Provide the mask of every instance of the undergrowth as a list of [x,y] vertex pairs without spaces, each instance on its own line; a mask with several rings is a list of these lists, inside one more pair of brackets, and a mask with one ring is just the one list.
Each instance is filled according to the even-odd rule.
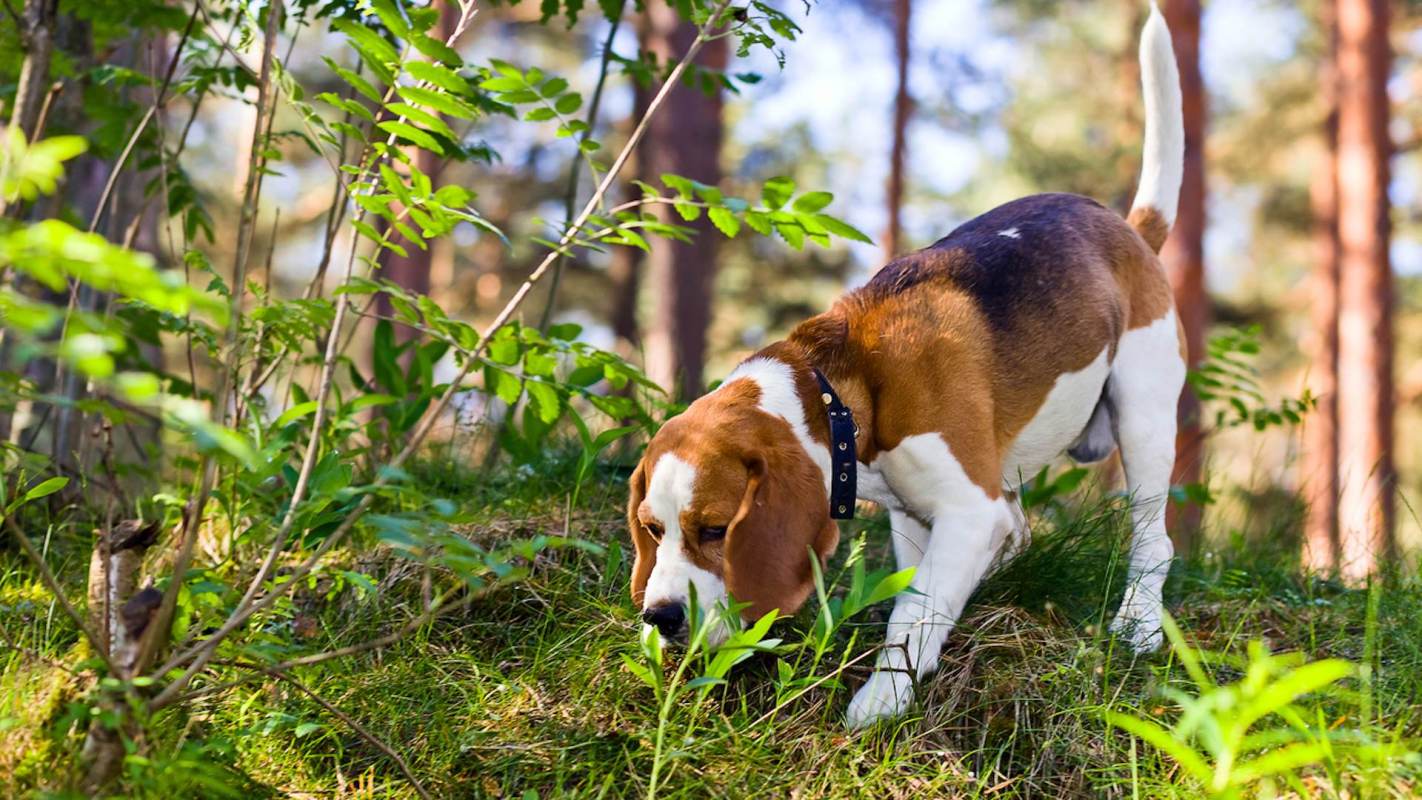
[[[551,453],[535,468],[462,473],[439,459],[417,463],[410,472],[463,502],[458,533],[482,545],[536,535],[571,535],[597,546],[543,550],[525,565],[528,575],[382,649],[289,672],[402,755],[433,797],[647,796],[656,761],[659,797],[1202,797],[1210,794],[1174,757],[1108,720],[1126,716],[1168,728],[1180,718],[1180,704],[1209,695],[1181,664],[1181,653],[1231,654],[1202,661],[1216,690],[1248,675],[1247,652],[1293,653],[1289,662],[1337,659],[1357,667],[1301,701],[1340,751],[1366,738],[1376,758],[1304,765],[1284,778],[1250,785],[1248,796],[1413,797],[1419,770],[1411,745],[1422,733],[1422,585],[1413,577],[1391,576],[1379,583],[1370,633],[1367,592],[1303,574],[1283,555],[1229,545],[1180,560],[1167,587],[1167,601],[1188,648],[1137,657],[1102,633],[1124,584],[1125,500],[1101,495],[1034,514],[1032,547],[1002,567],[977,592],[912,714],[859,736],[846,731],[841,718],[850,693],[867,675],[889,606],[879,603],[836,625],[813,660],[793,648],[826,632],[814,599],[794,618],[778,621],[721,681],[706,676],[710,660],[687,661],[672,703],[623,663],[644,664],[638,618],[627,593],[630,554],[622,546],[625,469],[600,464],[580,472],[577,454]],[[293,685],[221,669],[196,690],[217,689],[153,720],[145,757],[126,764],[129,791],[149,796],[415,796],[391,758]],[[0,769],[14,795],[58,786],[53,777],[78,746],[73,666],[85,657],[77,638],[16,554],[5,550],[0,586],[6,647],[0,706]],[[367,586],[329,569],[297,595],[288,630],[273,631],[273,644],[292,636],[309,650],[325,650],[367,639],[419,613],[425,566],[358,546],[345,571],[369,577]],[[856,569],[869,570],[870,586],[893,565],[886,520],[874,514],[846,525],[841,550],[824,573],[829,597],[846,598]],[[80,520],[70,520],[46,541],[52,560],[80,559],[87,545]],[[683,656],[666,650],[659,679],[671,682]],[[567,504],[580,473],[579,505]]]

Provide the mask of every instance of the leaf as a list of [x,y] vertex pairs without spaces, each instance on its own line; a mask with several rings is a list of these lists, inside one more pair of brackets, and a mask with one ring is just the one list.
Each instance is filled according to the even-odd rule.
[[818,212],[829,205],[833,200],[833,194],[823,191],[812,191],[801,196],[795,200],[792,206],[793,210],[800,213],[811,214]]
[[772,209],[779,210],[788,202],[795,189],[795,181],[787,176],[780,176],[769,179],[762,187],[762,199],[765,204]]
[[367,80],[358,74],[342,67],[328,57],[322,58],[330,68],[344,81],[362,95],[376,103],[382,102],[382,95]]
[[540,421],[550,424],[556,421],[561,415],[563,404],[559,392],[550,384],[535,380],[530,380],[525,383],[525,387],[530,399],[531,405]]
[[889,574],[882,579],[878,583],[870,592],[864,603],[865,607],[891,598],[902,592],[910,586],[916,570],[912,567]]
[[1240,724],[1246,726],[1263,717],[1281,710],[1300,696],[1319,690],[1353,674],[1354,668],[1351,663],[1338,659],[1326,659],[1305,664],[1272,681],[1249,702],[1236,712]]
[[[433,85],[457,95],[469,92],[469,86],[467,81],[452,70],[439,64],[421,61],[407,61],[403,66],[406,72],[416,79]],[[406,89],[415,87],[402,87]]]
[[1302,767],[1322,761],[1329,751],[1328,745],[1323,742],[1293,744],[1270,752],[1253,760],[1238,764],[1232,772],[1231,777],[1235,783],[1246,784],[1267,777],[1281,775]]
[[485,389],[509,405],[514,405],[522,394],[523,390],[523,384],[518,377],[501,369],[486,364],[485,371]]
[[646,666],[639,663],[626,653],[621,654],[625,668],[631,673],[647,685],[655,690],[658,685],[650,669]]
[[1172,737],[1170,732],[1155,722],[1115,711],[1106,711],[1105,716],[1107,722],[1128,732],[1168,755],[1184,768],[1199,781],[1208,784],[1212,776],[1212,770],[1200,755]]
[[471,119],[477,114],[476,110],[459,100],[447,94],[420,87],[402,86],[396,88],[401,97],[409,102],[430,108],[440,113],[460,119]]
[[820,226],[833,235],[849,240],[872,245],[873,241],[869,236],[858,229],[832,216],[825,214],[815,214],[814,219]]
[[379,128],[406,140],[424,149],[443,155],[445,152],[443,148],[433,136],[409,124],[395,120],[388,120],[378,124]]
[[314,413],[317,410],[318,404],[315,400],[294,405],[279,416],[273,423],[273,427],[277,429],[281,429],[297,420]]
[[520,77],[499,76],[487,79],[480,83],[480,87],[486,91],[503,93],[520,91],[526,89],[527,85],[525,81]]
[[463,64],[462,59],[457,52],[442,41],[424,34],[414,34],[409,40],[412,45],[425,56],[453,67],[457,67]]
[[720,231],[728,238],[734,238],[740,230],[740,223],[733,213],[721,206],[715,206],[708,210],[708,217],[716,227]]
[[30,502],[53,494],[64,488],[70,482],[70,478],[61,476],[47,479],[27,490],[21,500],[21,504]]
[[576,93],[570,93],[559,97],[554,106],[558,113],[565,116],[570,115],[578,111],[582,104],[582,99],[580,95]]

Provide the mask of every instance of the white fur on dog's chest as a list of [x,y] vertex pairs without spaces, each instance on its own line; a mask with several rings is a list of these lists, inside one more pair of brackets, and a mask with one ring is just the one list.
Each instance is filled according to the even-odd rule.
[[1013,441],[1003,463],[1003,484],[1005,488],[1014,489],[1033,477],[1040,469],[1064,452],[1084,429],[1102,394],[1110,369],[1107,347],[1084,369],[1059,375],[1041,407]]

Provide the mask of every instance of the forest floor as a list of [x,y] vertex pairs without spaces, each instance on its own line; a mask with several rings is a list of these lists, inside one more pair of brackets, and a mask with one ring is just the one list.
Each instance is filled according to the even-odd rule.
[[[1121,593],[1122,503],[1106,498],[1084,507],[1052,503],[1034,515],[1033,547],[994,575],[973,600],[912,714],[862,734],[845,730],[843,713],[852,691],[864,680],[888,607],[880,603],[837,631],[826,658],[813,665],[789,648],[812,637],[813,608],[772,628],[782,651],[755,655],[699,698],[693,690],[664,705],[623,661],[640,662],[639,621],[627,593],[631,557],[624,543],[625,471],[606,468],[584,484],[578,509],[568,509],[567,469],[509,471],[497,479],[440,477],[471,512],[467,533],[476,542],[566,530],[602,549],[559,548],[536,557],[527,576],[385,649],[294,671],[293,676],[402,755],[431,797],[647,797],[655,770],[658,797],[1200,797],[1208,794],[1176,761],[1107,722],[1108,710],[1171,723],[1179,714],[1176,699],[1201,694],[1174,651],[1136,657],[1101,631]],[[1278,549],[1236,541],[1177,563],[1167,590],[1169,609],[1196,648],[1242,656],[1252,641],[1311,660],[1332,657],[1375,663],[1370,676],[1350,678],[1301,704],[1328,729],[1357,731],[1372,747],[1251,788],[1245,796],[1416,797],[1422,773],[1415,757],[1383,757],[1422,736],[1422,582],[1402,577],[1373,592],[1377,620],[1368,623],[1369,593],[1299,573]],[[234,687],[154,720],[137,794],[180,796],[416,797],[416,791],[391,758],[301,691],[275,680]],[[12,551],[0,551],[0,603],[3,623],[8,637],[31,645],[0,654],[0,776],[7,796],[63,788],[63,766],[77,751],[79,736],[64,733],[66,678],[53,665],[70,654],[31,577]],[[400,625],[419,607],[423,568],[376,550],[350,562],[378,584],[360,597],[319,582],[295,604],[287,635],[313,651],[359,642]],[[876,516],[849,524],[827,577],[843,593],[845,560],[859,538],[870,570],[893,564],[885,522]],[[1208,671],[1219,684],[1237,681],[1247,669],[1241,660],[1212,659]],[[83,564],[82,539],[70,556],[58,555]],[[672,676],[678,656],[669,652],[665,676]]]

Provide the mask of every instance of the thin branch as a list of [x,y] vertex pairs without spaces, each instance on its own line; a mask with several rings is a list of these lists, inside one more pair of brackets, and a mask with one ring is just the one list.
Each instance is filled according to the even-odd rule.
[[295,678],[279,668],[252,663],[222,660],[214,663],[222,665],[261,672],[290,684],[320,705],[328,712],[339,719],[370,744],[378,749],[394,761],[406,779],[420,796],[429,800],[431,796],[414,774],[407,762],[395,749]]
[[18,527],[12,516],[5,516],[5,523],[12,533],[14,538],[39,573],[42,581],[65,613],[76,626],[95,652],[100,655],[105,662],[112,676],[121,676],[120,672],[96,634],[73,605],[69,601],[58,581],[41,554],[36,550],[24,532]]
[[[582,153],[581,144],[589,138],[596,127],[601,100],[609,69],[614,39],[620,28],[626,0],[620,0],[603,45],[598,76],[590,102],[586,121],[587,127],[577,140],[579,147],[577,153],[584,158],[576,158],[570,170],[564,200],[564,217],[566,223],[572,221],[581,172],[578,168],[578,162],[583,161],[591,166],[591,158]],[[548,297],[538,325],[540,330],[546,330],[553,314],[564,268],[567,259],[566,255],[557,259],[550,282]]]
[[[266,117],[271,113],[270,80],[283,6],[281,0],[275,0],[267,6],[268,17],[264,38],[261,68],[258,84],[257,116],[250,148],[250,158],[234,259],[234,274],[231,292],[231,318],[226,335],[225,346],[229,352],[227,363],[219,375],[213,398],[212,419],[221,424],[227,421],[227,395],[229,385],[233,384],[239,355],[236,344],[240,330],[248,255],[254,230],[264,164]],[[178,553],[173,565],[172,578],[153,621],[147,631],[136,663],[140,671],[149,664],[167,635],[174,607],[198,538],[197,531],[216,476],[216,463],[209,452],[202,457],[200,484],[185,513]]]
[[[288,580],[258,600],[238,607],[217,632],[169,660],[157,673],[161,676],[191,660],[184,672],[166,686],[152,702],[155,708],[165,705],[181,692],[194,675],[206,665],[222,641],[254,614],[270,606],[300,583],[330,550],[340,543],[369,508],[378,492],[417,450],[457,393],[461,391],[463,379],[480,363],[478,359],[497,330],[505,325],[557,258],[560,250],[568,245],[593,214],[646,132],[650,121],[708,39],[712,28],[720,21],[731,0],[721,0],[700,29],[696,38],[649,105],[647,111],[575,221],[565,232],[557,247],[548,253],[486,329],[473,353],[440,397],[426,413],[406,444],[340,524],[290,576]],[[325,403],[319,403],[317,413]]]

